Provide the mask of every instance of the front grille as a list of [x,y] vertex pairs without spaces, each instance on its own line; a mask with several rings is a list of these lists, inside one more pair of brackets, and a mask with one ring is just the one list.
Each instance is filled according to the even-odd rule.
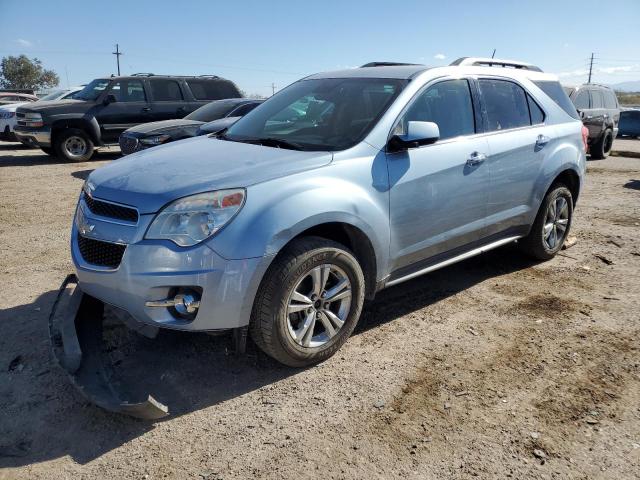
[[138,151],[140,146],[137,138],[125,135],[121,135],[119,139],[119,143],[121,151],[124,155],[127,155]]
[[83,198],[90,211],[95,214],[106,217],[134,222],[138,222],[138,213],[135,209],[114,204],[95,199],[83,191]]
[[90,264],[112,268],[118,268],[127,245],[116,244],[88,238],[78,234],[77,238],[79,250],[84,260]]

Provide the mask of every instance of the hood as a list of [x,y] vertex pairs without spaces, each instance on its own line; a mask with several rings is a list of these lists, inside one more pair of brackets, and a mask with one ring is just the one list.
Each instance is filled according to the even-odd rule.
[[304,152],[222,140],[202,136],[156,147],[126,156],[92,172],[87,179],[95,197],[137,207],[141,214],[156,212],[169,202],[188,195],[225,188],[245,187],[272,179],[324,166],[332,161],[331,152]]
[[185,127],[193,127],[195,131],[203,122],[194,120],[182,119],[171,119],[173,120],[168,120],[146,123],[128,129],[127,133],[133,136],[145,136],[151,134],[156,134],[175,129],[179,129]]
[[62,100],[39,100],[36,102],[32,102],[22,106],[20,109],[26,112],[38,112],[42,111],[55,110],[60,107],[67,108],[71,105],[85,105],[88,103],[83,100],[77,100],[70,98]]

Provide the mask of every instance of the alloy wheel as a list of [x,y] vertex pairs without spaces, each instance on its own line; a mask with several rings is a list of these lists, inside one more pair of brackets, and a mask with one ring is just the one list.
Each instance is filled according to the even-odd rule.
[[295,342],[300,346],[308,348],[320,347],[328,342],[337,335],[349,315],[352,299],[352,287],[349,278],[341,268],[333,264],[322,264],[308,271],[301,276],[288,296],[286,316],[288,331]]
[[546,248],[550,250],[555,250],[564,240],[567,231],[569,220],[569,204],[565,197],[559,196],[550,203],[546,214],[543,231],[543,240]]

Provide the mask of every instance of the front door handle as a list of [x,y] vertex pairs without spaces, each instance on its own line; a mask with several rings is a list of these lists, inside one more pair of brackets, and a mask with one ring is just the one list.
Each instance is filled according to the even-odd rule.
[[535,142],[536,147],[540,148],[544,147],[548,142],[549,144],[550,139],[549,137],[541,134],[537,136],[536,143]]
[[487,157],[485,154],[475,151],[470,154],[470,155],[465,163],[469,166],[474,166],[479,164],[485,161]]
[[151,108],[149,107],[143,107],[142,110],[142,112],[150,112],[151,110]]

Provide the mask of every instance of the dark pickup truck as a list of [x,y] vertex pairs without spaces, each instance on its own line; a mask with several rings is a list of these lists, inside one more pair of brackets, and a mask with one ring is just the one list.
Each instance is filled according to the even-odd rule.
[[134,74],[136,75],[96,79],[91,82],[71,100],[44,102],[18,107],[16,114],[17,122],[14,132],[21,143],[40,148],[46,153],[71,161],[85,161],[92,157],[95,147],[110,144],[117,144],[119,136],[124,130],[142,123],[181,118],[213,100],[242,97],[238,87],[231,81],[215,76],[188,77],[184,76],[158,76],[150,74]]

